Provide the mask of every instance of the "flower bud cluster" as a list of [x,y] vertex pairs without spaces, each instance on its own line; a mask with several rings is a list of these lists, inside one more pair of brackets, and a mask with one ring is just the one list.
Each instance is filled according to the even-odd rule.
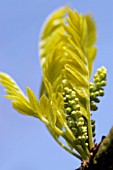
[[[96,135],[95,128],[96,128],[95,124],[95,120],[92,119],[91,121],[92,133],[92,137],[95,137]],[[88,122],[85,118],[85,126],[89,127],[88,126]],[[88,141],[89,140],[85,141],[88,142]]]
[[[78,140],[79,144],[80,143],[83,141],[85,142],[88,138],[87,131],[87,126],[85,126],[84,117],[82,115],[82,111],[80,109],[79,100],[76,96],[76,92],[71,89],[67,87],[65,87],[64,90],[63,95],[64,101],[64,105],[66,117],[68,127],[70,128],[74,135]],[[85,145],[88,145],[88,143],[85,143]]]
[[94,83],[90,83],[90,108],[92,111],[96,111],[98,108],[96,105],[96,103],[99,103],[100,101],[98,97],[100,96],[104,96],[104,91],[103,86],[106,86],[106,72],[107,74],[106,68],[102,66],[102,67],[98,69],[96,74],[94,76]]

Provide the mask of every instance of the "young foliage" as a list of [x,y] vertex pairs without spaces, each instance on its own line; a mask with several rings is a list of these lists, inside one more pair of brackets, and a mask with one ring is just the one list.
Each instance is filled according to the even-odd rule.
[[[98,70],[94,77],[94,83],[90,83],[90,79],[92,72],[93,62],[96,56],[96,52],[97,50],[95,46],[96,36],[96,28],[95,23],[91,15],[85,15],[79,14],[76,10],[72,11],[69,7],[64,7],[54,12],[51,16],[50,16],[45,24],[41,35],[40,44],[40,57],[42,68],[42,82],[40,95],[40,99],[39,101],[32,90],[28,87],[26,88],[27,96],[25,96],[17,85],[11,77],[4,73],[0,73],[0,82],[6,89],[7,94],[6,98],[10,99],[14,108],[19,112],[26,115],[33,116],[39,119],[44,123],[55,140],[66,150],[73,155],[80,159],[87,159],[90,155],[90,151],[94,145],[93,138],[95,135],[95,121],[91,119],[91,110],[97,110],[96,104],[100,101],[98,98],[99,96],[103,96],[104,92],[103,86],[107,85],[106,84],[106,69],[103,67]],[[64,138],[68,145],[64,145],[60,140],[60,137]]]
[[12,105],[14,108],[15,109],[19,112],[25,115],[30,116],[34,116],[35,114],[28,100],[16,83],[10,76],[4,73],[0,73],[0,81],[1,85],[5,87],[6,88],[5,92],[6,90],[7,95],[3,97],[10,99],[12,101]]

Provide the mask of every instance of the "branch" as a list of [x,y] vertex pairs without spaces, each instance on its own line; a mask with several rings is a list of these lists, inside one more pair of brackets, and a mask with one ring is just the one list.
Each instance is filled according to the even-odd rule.
[[77,170],[113,170],[113,127],[112,127],[107,137],[104,138],[99,145],[95,147],[95,150],[93,147],[93,155],[90,156],[89,160],[85,160],[85,161],[83,160],[80,168],[76,169]]

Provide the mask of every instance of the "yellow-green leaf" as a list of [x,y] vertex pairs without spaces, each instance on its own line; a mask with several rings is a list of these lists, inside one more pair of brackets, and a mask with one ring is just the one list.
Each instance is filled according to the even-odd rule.
[[9,75],[4,73],[0,73],[0,81],[2,85],[2,86],[6,88],[6,93],[9,95],[5,95],[5,98],[7,98],[11,100],[12,104],[13,107],[19,112],[26,115],[31,116],[35,116],[35,114],[33,110],[30,105],[28,100],[16,83]]

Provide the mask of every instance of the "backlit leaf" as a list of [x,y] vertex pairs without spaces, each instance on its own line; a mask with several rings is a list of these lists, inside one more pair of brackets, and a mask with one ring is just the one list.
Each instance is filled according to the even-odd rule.
[[0,73],[0,81],[3,87],[4,86],[6,89],[6,91],[8,95],[5,96],[5,98],[7,98],[11,100],[12,104],[13,107],[19,112],[26,115],[31,116],[35,116],[35,114],[29,103],[28,99],[27,98],[23,93],[22,91],[18,86],[14,80],[8,75],[4,73]]

